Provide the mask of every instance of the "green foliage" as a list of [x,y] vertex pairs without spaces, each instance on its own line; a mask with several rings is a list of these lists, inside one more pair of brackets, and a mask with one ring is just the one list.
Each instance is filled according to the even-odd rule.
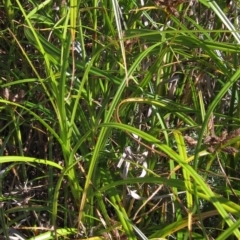
[[1,199],[0,218],[2,225],[0,234],[7,238],[19,235],[24,239],[219,239],[240,238],[239,223],[240,219],[239,192],[239,118],[239,52],[240,36],[238,30],[238,6],[235,1],[230,7],[222,1],[218,2],[201,0],[197,2],[173,1],[147,1],[144,6],[134,0],[124,1],[49,1],[6,1],[0,5],[0,67],[1,71],[0,106],[0,187]]

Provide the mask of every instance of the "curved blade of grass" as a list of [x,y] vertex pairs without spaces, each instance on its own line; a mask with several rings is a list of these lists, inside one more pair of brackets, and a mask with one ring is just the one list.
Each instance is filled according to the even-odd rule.
[[[143,139],[147,140],[150,144],[155,144],[160,150],[166,154],[172,159],[176,161],[183,169],[185,169],[194,180],[194,183],[199,186],[206,195],[208,199],[208,201],[212,202],[212,203],[219,212],[230,228],[233,224],[233,221],[229,218],[228,214],[221,204],[216,196],[206,184],[204,181],[192,167],[188,165],[184,159],[174,151],[170,147],[166,145],[161,143],[159,140],[152,136],[146,133],[132,127],[128,125],[115,123],[109,123],[111,122],[107,123],[100,124],[100,127],[109,128],[115,128],[130,132],[135,134]],[[240,237],[240,232],[236,229],[234,232],[237,237]]]
[[[231,22],[226,15],[219,6],[216,2],[217,1],[207,1],[207,2],[209,6],[215,13],[220,19],[221,21],[231,32],[238,44],[240,43],[240,36],[237,29],[236,30],[234,26]],[[206,0],[200,0],[200,2],[206,2]]]
[[50,160],[39,159],[30,157],[16,156],[0,156],[0,163],[18,162],[31,162],[40,164],[47,165],[57,168],[61,170],[63,169],[60,165]]
[[[108,136],[110,132],[108,128],[102,128],[99,135],[97,143],[95,147],[89,168],[86,181],[85,184],[79,212],[79,224],[82,219],[83,213],[84,208],[88,190],[94,169],[95,168],[97,167],[97,162],[99,154],[99,153],[104,147],[106,143]],[[113,99],[110,107],[105,118],[104,122],[109,122],[111,119],[114,111],[124,89],[125,89],[127,79],[127,75],[122,81],[120,87],[119,85],[118,90],[115,95]],[[146,50],[142,53],[139,56],[133,64],[129,70],[129,74],[131,75],[139,65],[143,58],[147,56],[149,52],[159,45],[159,43],[153,45]],[[128,225],[128,229],[124,230],[132,237],[133,233],[127,231],[130,229],[129,223],[121,223],[124,225]]]
[[129,98],[125,100],[124,100],[118,105],[116,114],[118,115],[120,111],[120,107],[122,108],[123,105],[126,104],[133,102],[136,103],[144,103],[155,106],[161,108],[166,109],[170,112],[173,113],[185,122],[191,126],[196,126],[196,122],[194,121],[188,116],[183,112],[195,112],[197,111],[187,107],[181,105],[181,109],[179,105],[179,104],[173,102],[173,101],[166,99],[156,99],[158,100],[147,98]]
[[[177,179],[169,179],[161,177],[146,177],[142,178],[129,178],[125,180],[123,180],[115,181],[97,190],[101,193],[110,190],[110,189],[120,185],[124,185],[140,183],[151,183],[164,184],[167,186],[171,187],[175,187],[182,190],[186,190],[186,185],[183,180]],[[240,206],[237,204],[225,198],[218,195],[218,194],[214,193],[219,202],[221,203],[223,207],[227,212],[232,214],[237,217],[240,218]],[[200,186],[198,186],[197,189],[197,193],[199,197],[207,201],[209,201],[209,196],[203,192]],[[194,194],[194,190],[192,185],[190,190],[189,188],[188,191],[193,194]],[[96,194],[98,193],[94,193],[94,195]]]

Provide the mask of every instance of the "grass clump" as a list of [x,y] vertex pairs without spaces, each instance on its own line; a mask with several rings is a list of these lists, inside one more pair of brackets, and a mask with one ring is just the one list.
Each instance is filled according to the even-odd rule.
[[1,224],[0,235],[5,239],[16,237],[20,239],[197,239],[239,239],[239,173],[239,76],[239,57],[238,8],[237,1],[228,6],[225,2],[205,1],[150,1],[138,3],[134,1],[60,1],[28,2],[6,0],[1,3],[0,59],[1,79],[0,106],[0,162]]

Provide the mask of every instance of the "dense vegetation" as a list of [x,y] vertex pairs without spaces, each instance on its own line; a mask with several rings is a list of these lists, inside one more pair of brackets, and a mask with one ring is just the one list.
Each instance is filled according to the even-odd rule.
[[0,233],[1,239],[131,239],[240,239],[240,183],[239,179],[240,109],[239,62],[240,44],[238,2],[201,0],[197,1],[167,0],[140,1],[130,0],[59,1],[3,0],[0,4],[0,162],[0,194],[1,198],[0,217],[1,226]]

